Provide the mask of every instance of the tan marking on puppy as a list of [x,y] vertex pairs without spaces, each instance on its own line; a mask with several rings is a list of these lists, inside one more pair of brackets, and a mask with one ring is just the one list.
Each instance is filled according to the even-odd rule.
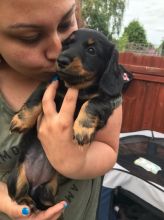
[[98,117],[92,115],[86,112],[86,108],[87,108],[89,102],[87,100],[82,106],[77,118],[74,123],[74,125],[73,127],[75,140],[79,145],[90,144],[93,138],[96,131],[96,128],[98,124]]
[[94,39],[90,38],[88,40],[88,45],[93,45],[95,43]]
[[[58,185],[58,176],[56,172],[56,176],[55,174],[52,179],[51,178],[51,182],[50,180],[46,185],[47,191],[52,193],[54,197],[54,201],[55,201],[55,197],[57,193]],[[43,204],[48,207],[53,206],[55,202],[47,201],[45,200],[41,202],[43,203]]]
[[17,181],[16,186],[16,198],[18,198],[21,194],[22,189],[27,188],[27,192],[28,190],[29,184],[26,176],[25,167],[23,163],[19,168]]
[[[72,75],[70,76],[74,75],[77,76],[82,77],[80,82],[75,85],[73,85],[74,88],[81,89],[87,88],[88,87],[94,83],[96,76],[93,72],[85,70],[82,63],[81,64],[81,60],[77,57],[65,68],[65,73]],[[65,86],[69,88],[70,87],[72,87],[72,85],[68,85],[70,84],[67,82],[65,82]]]
[[71,75],[87,76],[90,77],[91,75],[91,73],[84,69],[83,65],[81,61],[78,57],[75,57],[73,60],[65,69],[68,73],[69,75],[69,71]]
[[35,211],[36,210],[34,201],[32,199],[28,194],[29,189],[29,185],[28,181],[26,177],[25,171],[25,167],[23,163],[19,168],[18,172],[18,176],[16,184],[16,194],[13,199],[19,204],[21,205],[22,204],[26,204],[30,207],[31,211]]
[[21,132],[20,133],[25,131],[33,127],[35,124],[39,115],[42,111],[42,106],[40,102],[38,105],[31,108],[27,108],[25,104],[21,109],[12,119],[10,129],[11,133],[13,131]]
[[54,196],[56,195],[58,186],[58,175],[56,171],[56,176],[55,174],[51,180],[47,185],[51,190],[52,191]]
[[72,86],[73,85],[69,85],[66,81],[65,83],[65,85],[67,88],[71,87],[77,89],[84,89],[88,87],[93,84],[94,80],[94,79],[91,81],[85,81],[87,82],[82,81],[82,82]]

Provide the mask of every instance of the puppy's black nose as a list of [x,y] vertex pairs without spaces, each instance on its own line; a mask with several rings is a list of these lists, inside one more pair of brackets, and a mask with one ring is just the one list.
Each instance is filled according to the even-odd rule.
[[70,60],[72,59],[66,56],[61,56],[63,55],[59,56],[58,60],[57,58],[58,65],[60,68],[64,68],[70,64],[72,60]]

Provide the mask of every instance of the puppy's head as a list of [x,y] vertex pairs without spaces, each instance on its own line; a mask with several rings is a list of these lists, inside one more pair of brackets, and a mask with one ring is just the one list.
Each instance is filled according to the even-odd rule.
[[[99,85],[99,89],[112,95],[111,91],[113,92],[113,86],[114,82],[113,78],[117,77],[120,81],[119,74],[120,69],[117,62],[117,58],[116,51],[114,45],[110,42],[108,40],[103,34],[97,31],[89,29],[79,29],[70,35],[70,37],[63,42],[63,49],[57,61],[58,73],[61,79],[65,81],[66,86],[71,87],[71,86],[75,87],[79,89],[83,89],[95,84]],[[111,87],[110,92],[107,87]],[[116,69],[116,75],[114,72]],[[114,68],[114,70],[110,69]]]
[[80,29],[74,32],[68,39],[63,42],[63,50],[59,57],[57,61],[59,74],[60,78],[63,79],[68,86],[73,86],[79,88],[85,88],[99,81],[102,75],[105,70],[108,59],[111,54],[107,53],[112,51],[114,47],[113,44],[109,43],[105,36],[98,32],[90,29]]

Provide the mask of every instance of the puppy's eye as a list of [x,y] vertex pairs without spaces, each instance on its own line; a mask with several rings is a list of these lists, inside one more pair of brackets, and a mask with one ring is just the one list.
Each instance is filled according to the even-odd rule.
[[96,53],[96,51],[94,47],[89,47],[87,50],[88,53],[92,55],[95,55]]

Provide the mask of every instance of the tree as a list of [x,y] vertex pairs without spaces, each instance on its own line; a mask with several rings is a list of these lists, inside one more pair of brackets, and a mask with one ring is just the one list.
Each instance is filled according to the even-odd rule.
[[164,56],[164,39],[159,47],[160,53],[161,51],[161,56]]
[[143,27],[137,20],[133,20],[132,23],[131,21],[127,27],[125,27],[123,35],[125,35],[125,33],[128,37],[128,41],[130,42],[142,44],[147,44],[146,32],[145,31]]
[[119,39],[117,43],[118,50],[120,51],[124,51],[126,48],[127,43],[128,45],[128,38],[127,33],[124,33]]
[[98,30],[102,32],[109,38],[110,38],[115,34],[119,35],[122,21],[123,13],[124,15],[125,4],[126,0],[83,0],[82,3],[82,7],[83,17],[85,20],[86,25],[90,28],[92,28]]

